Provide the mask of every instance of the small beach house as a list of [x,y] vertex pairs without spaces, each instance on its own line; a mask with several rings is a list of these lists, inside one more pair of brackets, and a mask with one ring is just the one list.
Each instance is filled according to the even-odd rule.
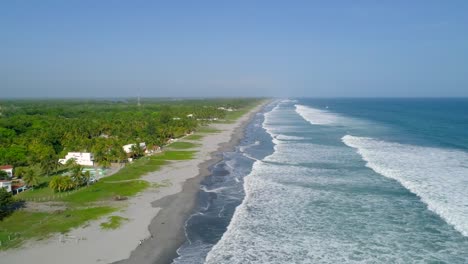
[[5,171],[11,179],[12,176],[13,178],[13,166],[11,165],[2,165],[4,166],[0,166],[0,170]]
[[84,166],[93,166],[94,164],[94,157],[92,153],[84,152],[69,152],[64,159],[59,159],[59,163],[64,164],[66,164],[68,160],[73,159],[74,159],[77,164]]
[[[132,153],[132,148],[137,145],[135,144],[127,144],[122,147],[125,153],[130,154],[128,153]],[[141,142],[140,144],[139,142],[139,147],[144,151],[146,151],[146,144],[145,142]]]
[[11,185],[12,185],[12,181],[8,180],[0,180],[0,188],[4,188],[5,189],[9,192],[13,191],[12,190]]

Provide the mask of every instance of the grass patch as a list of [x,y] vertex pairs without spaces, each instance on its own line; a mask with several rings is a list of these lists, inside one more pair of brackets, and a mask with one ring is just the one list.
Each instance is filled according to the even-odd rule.
[[15,196],[16,199],[20,199],[31,200],[38,199],[40,198],[53,196],[57,194],[52,189],[47,186],[46,187],[40,188],[29,189],[29,190],[22,192],[16,195]]
[[119,181],[126,180],[137,179],[147,173],[158,170],[166,163],[165,161],[157,158],[157,154],[156,156],[144,157],[139,159],[130,164],[128,164],[123,168],[116,173],[108,177],[103,178],[101,181]]
[[128,221],[128,218],[120,217],[122,216],[110,216],[109,218],[108,216],[108,221],[106,222],[101,223],[100,225],[102,229],[112,229],[110,230],[116,229],[121,226],[121,225],[124,221]]
[[196,144],[189,142],[175,142],[169,145],[169,147],[173,149],[188,149],[197,147],[197,144]]
[[186,136],[185,139],[188,140],[199,140],[203,138],[203,135],[197,134],[191,134],[193,135]]
[[0,249],[3,250],[16,247],[20,245],[26,240],[35,238],[36,239],[43,239],[48,237],[53,233],[66,233],[72,229],[80,226],[90,220],[94,220],[99,218],[116,210],[110,207],[93,207],[95,208],[77,209],[70,209],[62,211],[58,211],[53,213],[39,212],[16,211],[11,215],[0,222],[0,238],[1,244]]
[[109,182],[101,181],[87,188],[82,188],[84,189],[65,197],[61,199],[64,201],[70,203],[74,205],[83,205],[94,202],[106,200],[110,200],[117,196],[131,196],[135,195],[145,189],[151,186],[147,181],[139,180],[130,180],[132,181],[116,182]]
[[156,158],[156,159],[172,161],[170,160],[188,160],[193,158],[196,151],[165,151],[161,154],[156,156],[152,156]]
[[222,130],[212,128],[208,126],[204,126],[197,129],[197,132],[202,133],[220,133],[221,131]]

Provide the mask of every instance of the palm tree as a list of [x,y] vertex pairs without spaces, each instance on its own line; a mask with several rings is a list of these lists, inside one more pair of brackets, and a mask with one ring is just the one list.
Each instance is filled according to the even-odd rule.
[[76,166],[78,165],[75,158],[70,158],[72,159],[68,159],[65,164],[65,166],[69,168],[72,167]]
[[91,176],[90,171],[86,171],[83,175],[83,180],[85,181],[87,186],[89,186]]
[[53,172],[57,170],[60,165],[61,167],[61,165],[58,161],[57,157],[53,155],[50,156],[44,159],[40,162],[40,166],[44,173],[48,176]]
[[84,174],[83,171],[83,167],[78,165],[78,166],[73,167],[71,171],[71,177],[70,177],[73,182],[74,182],[75,186],[79,186],[85,183],[83,178]]
[[53,176],[49,183],[49,187],[55,191],[61,192],[62,183],[61,185],[62,180],[62,176]]
[[71,190],[75,188],[76,186],[75,181],[69,176],[54,176],[49,183],[49,187],[53,189],[54,191],[58,191],[59,192]]
[[15,167],[14,174],[16,176],[20,178],[21,178],[26,174],[29,169],[26,167]]
[[109,151],[105,151],[99,150],[100,151],[96,151],[94,155],[95,161],[100,165],[104,167],[109,167],[111,164],[110,159],[109,161],[110,153]]
[[132,154],[131,153],[133,159],[134,158],[138,158],[144,156],[144,151],[142,147],[138,144],[134,144],[131,148]]
[[70,190],[74,189],[77,186],[76,183],[71,177],[67,176],[63,176],[61,182],[63,190],[67,191]]
[[23,180],[26,184],[28,187],[32,187],[33,188],[38,185],[39,185],[39,176],[33,169],[30,169],[26,170],[23,176]]

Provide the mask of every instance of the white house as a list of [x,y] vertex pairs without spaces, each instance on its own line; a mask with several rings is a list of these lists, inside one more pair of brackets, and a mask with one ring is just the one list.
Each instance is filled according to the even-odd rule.
[[6,180],[0,180],[0,188],[4,188],[9,192],[13,191],[12,190],[11,185],[12,185],[12,181]]
[[77,164],[84,166],[93,166],[94,164],[94,157],[92,153],[84,152],[69,152],[65,157],[64,159],[59,159],[59,163],[64,164],[66,164],[68,160],[73,159],[74,159]]
[[4,166],[0,166],[0,170],[5,171],[11,179],[12,176],[13,178],[13,166],[11,165],[2,165]]
[[[132,148],[137,145],[135,144],[127,144],[122,147],[124,151],[124,152],[128,154],[132,152]],[[139,142],[139,147],[143,149],[144,150],[146,150],[146,144],[145,142],[141,142],[140,144]]]

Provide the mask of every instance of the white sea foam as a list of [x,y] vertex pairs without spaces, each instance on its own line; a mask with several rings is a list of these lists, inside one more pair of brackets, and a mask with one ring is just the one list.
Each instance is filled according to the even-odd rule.
[[341,151],[341,147],[316,144],[309,143],[305,143],[287,142],[277,141],[275,147],[276,152],[275,155],[272,155],[265,158],[264,161],[273,162],[277,162],[287,164],[295,165],[312,162],[321,163],[326,163],[333,164],[339,162],[347,156],[349,156],[349,153]]
[[[388,186],[389,181],[382,177],[372,177],[373,173],[359,165],[361,158],[353,150],[344,145],[321,145],[309,139],[305,139],[301,142],[280,139],[304,127],[304,123],[291,106],[281,104],[265,115],[263,126],[272,137],[275,148],[273,154],[262,160],[255,161],[251,173],[244,178],[245,198],[237,208],[226,231],[204,260],[208,264],[250,264],[315,263],[424,263],[436,260],[444,261],[448,263],[462,263],[468,254],[459,240],[447,240],[437,245],[442,249],[434,251],[428,250],[424,247],[428,241],[457,234],[449,226],[440,227],[440,221],[426,223],[422,225],[416,221],[425,213],[429,213],[416,197],[398,194],[408,192],[395,183]],[[302,166],[302,162],[314,164],[319,163],[333,164],[333,166]],[[424,228],[435,229],[435,233],[425,232]]]
[[380,174],[398,181],[406,188],[420,197],[423,202],[427,204],[428,208],[438,214],[448,223],[452,225],[465,236],[468,236],[468,153],[462,151],[437,148],[407,145],[382,141],[364,137],[358,137],[347,135],[341,139],[345,144],[356,149],[366,162],[368,167]]
[[[351,242],[328,238],[326,247],[322,245],[323,239],[317,226],[325,226],[327,219],[316,217],[309,210],[308,203],[317,200],[327,199],[333,201],[337,196],[321,193],[304,185],[322,182],[327,183],[339,181],[339,178],[320,177],[316,178],[308,176],[313,173],[320,174],[327,174],[326,170],[318,170],[300,166],[287,166],[298,162],[325,161],[331,161],[333,156],[339,153],[340,149],[318,145],[306,144],[304,148],[294,149],[300,145],[290,141],[277,140],[277,136],[283,136],[282,132],[294,129],[294,125],[289,116],[284,116],[284,109],[277,107],[265,115],[264,127],[273,138],[275,144],[275,152],[263,160],[257,160],[254,164],[251,172],[244,180],[244,187],[246,195],[242,203],[236,210],[227,230],[219,241],[208,254],[205,263],[227,264],[260,263],[305,263],[320,262],[333,263],[346,261],[351,262],[347,256],[351,252],[358,246],[359,241]],[[282,164],[272,164],[271,161],[277,161]],[[288,149],[289,144],[295,144]]]
[[302,105],[295,105],[295,109],[298,114],[303,118],[310,123],[314,125],[331,125],[340,124],[340,120],[342,119],[339,115],[331,113],[331,112],[314,108],[309,107]]
[[224,190],[229,188],[227,187],[221,187],[212,189],[208,189],[205,185],[201,185],[200,189],[205,192],[210,193],[220,193]]
[[248,145],[242,146],[239,147],[240,152],[245,152],[246,149],[247,151],[247,149],[252,147],[257,146],[260,144],[260,141],[256,141],[253,143]]
[[298,105],[296,103],[295,108],[296,113],[300,115],[306,121],[313,125],[330,126],[336,126],[347,127],[348,129],[352,129],[369,130],[370,127],[374,132],[382,132],[386,131],[386,127],[379,123],[375,123],[355,117],[347,116],[325,110],[309,107],[310,106]]
[[302,137],[286,135],[278,135],[274,137],[277,138],[275,139],[286,141],[298,141],[303,140],[306,138]]

